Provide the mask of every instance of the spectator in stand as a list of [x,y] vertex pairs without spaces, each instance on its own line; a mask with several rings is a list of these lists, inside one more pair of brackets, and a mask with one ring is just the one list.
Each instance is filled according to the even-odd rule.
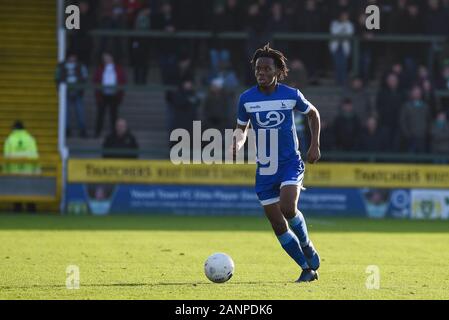
[[334,151],[336,146],[335,139],[334,129],[332,123],[325,119],[321,119],[321,131],[320,135],[321,139],[320,140],[320,146],[322,151]]
[[[410,1],[407,5],[407,10],[405,15],[402,21],[398,21],[399,29],[400,33],[405,34],[412,34],[410,35],[422,34],[426,31],[423,24],[422,13],[419,9],[419,4],[415,1]],[[404,69],[405,73],[408,78],[412,78],[416,73],[416,67],[417,63],[425,58],[424,51],[424,47],[422,44],[412,43],[401,43],[399,52],[400,52],[402,60],[404,63]]]
[[205,99],[203,107],[203,118],[205,121],[205,129],[212,128],[219,129],[222,133],[228,124],[228,108],[232,105],[229,97],[224,89],[224,82],[222,78],[217,78],[212,81]]
[[[310,79],[310,84],[314,85],[318,85],[318,74],[322,65],[322,61],[326,59],[323,55],[325,51],[324,44],[318,41],[302,41],[300,42],[295,42],[291,44],[293,51],[293,55],[302,57]],[[299,13],[299,18],[296,16],[298,11],[294,13],[292,27],[294,31],[309,33],[325,32],[327,28],[323,28],[323,12],[320,11],[318,5],[317,0],[306,0],[304,8],[300,8]]]
[[388,27],[389,32],[395,34],[404,33],[403,27],[402,23],[403,24],[406,19],[407,13],[407,5],[408,0],[397,0],[397,2],[394,6],[393,12],[390,20],[388,21],[392,24]]
[[[449,60],[448,60],[442,69],[437,82],[437,88],[440,90],[449,90]],[[449,97],[441,97],[440,100],[440,104],[442,108],[442,110],[446,112],[449,117]]]
[[449,154],[449,125],[446,113],[442,112],[439,112],[436,117],[431,127],[431,152],[437,154]]
[[429,105],[432,116],[436,115],[437,112],[439,107],[437,103],[437,100],[435,94],[434,88],[430,80],[425,80],[422,85],[423,97],[424,101]]
[[109,115],[111,127],[111,131],[114,128],[118,117],[118,110],[124,96],[124,89],[118,87],[126,84],[126,77],[122,66],[116,63],[111,53],[105,52],[103,55],[103,62],[97,69],[94,75],[94,81],[95,85],[103,87],[96,89],[97,115],[96,122],[95,137],[99,137],[102,132],[106,110],[109,109]]
[[[223,84],[223,90],[227,97],[228,103],[232,104],[236,103],[235,99],[236,99],[237,90],[239,86],[239,80],[234,69],[230,62],[221,62],[218,68],[218,72],[215,73],[211,71],[207,80],[206,85],[210,86],[215,79],[215,81],[220,80]],[[234,122],[230,119],[235,119],[236,115],[236,108],[224,108],[226,114],[223,115],[226,117],[226,123],[228,126],[231,120],[232,124]]]
[[214,7],[210,25],[211,25],[211,30],[213,34],[213,37],[210,42],[209,49],[209,54],[211,65],[211,70],[213,73],[218,72],[219,67],[220,63],[227,63],[231,61],[231,54],[226,42],[216,36],[217,34],[231,29],[230,20],[226,20],[225,9],[223,5],[219,4]]
[[359,139],[361,132],[361,126],[360,121],[357,115],[354,110],[352,102],[349,98],[345,98],[342,103],[339,114],[337,116],[334,121],[335,140],[336,148],[340,151],[356,151],[359,143]]
[[257,2],[253,2],[248,5],[247,10],[245,23],[244,27],[249,35],[247,44],[248,52],[254,53],[254,48],[259,42],[264,41],[259,38],[264,37],[263,33],[267,30],[266,22],[264,18],[266,13],[262,11],[261,7]]
[[383,128],[378,126],[377,120],[374,116],[370,116],[366,121],[365,127],[362,132],[359,150],[363,152],[384,152],[389,142],[389,138],[386,134]]
[[[131,52],[132,64],[134,71],[134,84],[146,84],[147,79],[149,64],[148,57],[149,59],[149,50],[150,46],[149,39],[145,38],[137,37],[132,40],[131,48]],[[146,31],[150,29],[151,25],[151,10],[149,6],[146,6],[141,9],[137,15],[135,22],[134,29],[141,31]]]
[[[423,34],[427,32],[423,21],[423,13],[422,6],[420,9],[420,1],[412,0],[398,0],[392,13],[390,21],[391,25],[387,29],[389,33],[409,35]],[[391,52],[394,56],[394,58],[404,63],[404,72],[407,77],[412,77],[416,70],[416,64],[422,59],[424,59],[424,46],[418,43],[412,43],[396,42],[389,45]],[[412,84],[410,84],[409,89]]]
[[448,21],[449,17],[447,7],[443,8],[440,0],[427,0],[427,4],[428,8],[424,18],[424,23],[425,29],[427,34],[432,35],[449,35],[449,26]]
[[[208,10],[208,2],[214,2],[209,0],[201,0],[185,1],[173,0],[172,3],[173,9],[173,13],[176,18],[176,22],[179,29],[186,30],[200,30],[202,26],[203,20],[202,18],[204,17],[203,12]],[[190,40],[187,41],[190,42]]]
[[[171,39],[158,39],[159,59],[159,65],[163,84],[168,85],[176,85],[177,61],[177,43]],[[164,1],[157,12],[154,17],[154,29],[167,32],[168,33],[172,33],[176,31],[175,18],[174,19],[172,4],[168,1]]]
[[219,78],[217,79],[222,79],[223,83],[224,90],[230,93],[235,94],[237,89],[239,85],[239,81],[237,77],[236,72],[233,68],[230,62],[221,62],[218,67],[218,71],[215,73],[211,72],[209,78],[209,83],[213,80]]
[[[205,11],[208,11],[208,5],[204,5],[204,0],[186,1],[182,1],[176,0],[171,2],[173,9],[173,16],[175,17],[176,25],[177,29],[182,30],[200,30],[203,24],[205,19],[204,14]],[[199,46],[203,44],[202,40],[193,38],[184,38],[180,39],[177,39],[176,43],[182,50],[184,52],[190,56],[195,56],[198,51]]]
[[[244,5],[246,5],[246,0],[245,2],[236,0],[224,0],[224,19],[226,22],[224,29],[224,31],[234,32],[233,31],[238,32],[244,30],[245,14],[245,10]],[[230,40],[226,40],[226,47],[230,52],[231,64],[241,70],[248,66],[246,62],[247,56],[244,55],[245,50],[244,43],[240,40]]]
[[390,151],[397,150],[398,145],[399,133],[398,126],[399,128],[399,118],[401,107],[404,102],[404,96],[399,89],[399,81],[397,75],[394,73],[390,73],[386,79],[386,85],[381,88],[377,95],[376,102],[376,114],[377,112],[379,126],[384,130],[391,141],[390,146]]
[[415,83],[416,83],[421,86],[422,86],[423,82],[428,81],[426,80],[431,81],[431,79],[428,68],[427,67],[423,65],[419,65],[417,71]]
[[424,32],[425,30],[423,27],[423,15],[419,5],[419,1],[411,0],[407,0],[409,1],[405,1],[405,7],[401,4],[401,8],[399,14],[399,21],[396,21],[397,28],[395,31],[399,33],[406,34],[419,34]]
[[303,8],[302,4],[300,2],[299,4],[297,0],[282,0],[282,3],[284,11],[286,18],[289,22],[292,27],[292,31],[294,30],[296,33],[297,29],[296,30],[297,25],[296,24],[297,20],[302,20],[298,17],[298,13],[300,13]]
[[[376,5],[378,5],[382,13],[382,33],[393,33],[392,31],[393,23],[393,19],[395,16],[396,9],[395,11],[396,4],[395,1],[387,1],[379,0],[381,1],[377,1]],[[367,6],[371,4],[372,3],[368,3],[373,0],[366,0],[366,2],[361,2],[361,10],[358,11],[364,11]]]
[[[443,70],[445,66],[449,65],[449,37],[448,37],[445,42],[440,44],[438,56],[437,54],[436,59],[436,65],[438,71]],[[437,77],[441,75],[439,73],[437,70]]]
[[125,119],[118,119],[115,125],[114,131],[109,134],[105,139],[103,143],[103,158],[138,158],[139,153],[138,149],[139,149],[137,141],[135,137],[128,128],[128,125]]
[[287,79],[289,85],[292,87],[300,89],[307,87],[308,83],[308,73],[305,67],[303,62],[299,59],[292,59],[289,67],[290,67],[289,75]]
[[381,78],[382,80],[382,85],[386,83],[387,79],[388,76],[393,73],[393,74],[397,76],[398,84],[398,89],[402,92],[408,91],[411,86],[412,86],[414,79],[414,77],[410,79],[407,79],[402,65],[400,62],[396,62],[391,65],[391,66],[383,75]]
[[[125,29],[126,25],[125,8],[124,8],[122,0],[101,0],[101,16],[99,26],[102,29]],[[112,53],[115,57],[120,59],[124,56],[126,45],[126,39],[119,37],[114,37],[106,36],[100,38],[100,45],[99,52],[103,52],[108,51]]]
[[299,12],[300,18],[298,19],[296,15],[292,17],[293,21],[292,22],[292,29],[296,31],[303,32],[317,32],[324,31],[322,19],[323,12],[320,10],[319,5],[316,0],[306,0],[303,6],[299,6],[301,7],[295,9],[295,15]]
[[338,0],[336,1],[332,1],[329,7],[331,15],[331,16],[335,17],[339,15],[342,12],[347,12],[350,18],[354,17],[354,13],[353,10],[354,6],[350,4],[350,0]]
[[128,28],[134,28],[135,26],[135,22],[136,18],[142,7],[142,4],[140,0],[122,0],[124,3],[124,10],[126,18],[126,24]]
[[437,83],[437,87],[442,90],[449,90],[449,59],[445,64],[442,69]]
[[88,1],[80,1],[78,5],[80,12],[80,26],[83,26],[78,30],[70,35],[70,46],[76,50],[75,54],[79,57],[79,61],[89,67],[91,61],[92,47],[92,38],[89,33],[95,26],[95,18],[90,5]]
[[[36,141],[30,132],[27,131],[22,121],[17,120],[14,124],[11,132],[6,139],[4,145],[4,157],[11,159],[38,159],[39,157],[38,149]],[[41,172],[38,165],[31,163],[26,163],[14,164],[14,163],[5,166],[7,173],[16,174],[33,174]]]
[[402,136],[406,145],[407,152],[420,153],[426,152],[427,140],[427,136],[429,131],[430,117],[430,111],[429,107],[423,99],[422,94],[422,90],[418,85],[411,88],[409,99],[402,108],[400,116],[400,124]]
[[226,0],[225,7],[225,17],[229,24],[228,27],[229,29],[226,31],[238,31],[242,29],[243,27],[244,19],[244,15],[242,5],[238,0]]
[[373,115],[374,111],[372,107],[369,94],[367,93],[362,79],[358,77],[354,77],[351,81],[350,86],[345,92],[345,96],[351,99],[354,107],[355,112],[362,123],[366,123],[367,119]]
[[58,65],[56,72],[55,79],[58,85],[61,83],[65,83],[68,85],[66,102],[67,106],[66,113],[66,131],[67,137],[71,137],[71,128],[70,113],[75,112],[78,124],[80,138],[87,138],[83,95],[84,97],[84,88],[71,88],[70,85],[81,85],[85,84],[88,78],[88,72],[86,66],[79,62],[76,54],[72,52],[67,54],[67,59]]
[[170,120],[170,132],[175,129],[180,128],[186,129],[190,133],[192,133],[192,125],[194,120],[199,120],[198,114],[198,110],[201,101],[198,95],[195,90],[193,82],[189,80],[185,80],[179,87],[178,91],[174,93],[167,96],[167,100],[170,112],[169,116]]
[[166,91],[166,101],[168,106],[169,114],[169,125],[170,131],[178,127],[174,126],[183,121],[176,117],[177,112],[175,112],[176,108],[173,104],[174,103],[180,104],[181,96],[185,96],[181,93],[185,93],[182,89],[185,83],[188,88],[191,84],[193,90],[193,84],[195,81],[195,76],[191,57],[185,54],[180,57],[177,63],[176,68],[171,76],[170,83],[177,86],[178,89],[175,91],[171,89]]
[[[274,33],[289,32],[291,27],[288,20],[285,16],[282,4],[281,2],[273,2],[273,3],[270,9],[271,14],[267,22],[267,30],[272,34]],[[285,41],[274,41],[274,45],[279,51],[284,52],[288,52],[288,43]]]
[[[12,131],[6,139],[4,145],[4,152],[3,154],[5,159],[39,159],[39,154],[35,138],[27,131],[21,121],[15,121]],[[4,173],[16,175],[30,175],[39,173],[40,169],[39,165],[35,163],[14,163],[6,164],[3,169]],[[26,203],[27,212],[36,212],[36,205],[33,203]],[[21,212],[23,204],[18,202],[19,203],[14,203],[14,212]]]
[[[255,50],[260,47],[269,42],[270,38],[269,34],[265,31],[267,30],[266,20],[264,16],[265,12],[262,10],[260,5],[256,2],[249,4],[247,11],[247,15],[245,29],[248,34],[248,38],[246,42],[246,54],[248,57],[252,56]],[[254,73],[252,68],[249,63],[246,66],[246,72],[245,83],[252,86],[254,78]]]
[[420,87],[423,93],[423,100],[429,105],[431,112],[432,116],[435,116],[437,111],[436,98],[435,96],[433,82],[431,78],[428,70],[426,66],[422,65],[418,67],[416,82]]
[[179,57],[177,65],[177,71],[176,75],[174,79],[174,84],[178,86],[185,81],[190,81],[195,82],[195,71],[193,67],[193,62],[191,57],[187,54],[183,54]]
[[[360,76],[366,84],[368,83],[372,76],[372,71],[373,61],[377,55],[375,49],[376,44],[368,41],[361,41],[360,44],[359,60],[358,63],[360,72]],[[375,31],[366,29],[366,22],[367,16],[364,12],[359,15],[357,21],[356,30],[357,36],[364,40],[368,40],[374,37]]]
[[[333,58],[335,70],[336,82],[338,85],[343,86],[346,84],[348,71],[348,60],[351,53],[351,42],[348,40],[337,39],[330,41],[329,47]],[[352,36],[354,33],[354,27],[352,23],[349,19],[349,13],[346,11],[342,11],[337,19],[333,20],[330,27],[330,31],[333,36]]]

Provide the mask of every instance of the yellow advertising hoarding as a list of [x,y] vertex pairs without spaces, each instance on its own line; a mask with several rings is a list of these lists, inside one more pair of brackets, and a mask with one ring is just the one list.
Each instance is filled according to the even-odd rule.
[[92,160],[70,159],[68,169],[68,181],[72,183],[75,182],[93,182],[128,183],[177,184],[204,184],[231,185],[249,185],[254,184],[255,172],[255,165],[207,165],[203,164],[175,165],[168,161],[144,160],[114,160],[94,159]]
[[[68,183],[134,183],[157,184],[185,184],[218,185],[254,185],[255,164],[241,165],[222,164],[212,165],[199,164],[175,165],[168,161],[141,160],[79,159],[70,159],[68,167]],[[391,188],[449,188],[449,166],[441,165],[374,164],[358,163],[321,163],[314,165],[307,164],[304,186],[335,187],[368,187]]]

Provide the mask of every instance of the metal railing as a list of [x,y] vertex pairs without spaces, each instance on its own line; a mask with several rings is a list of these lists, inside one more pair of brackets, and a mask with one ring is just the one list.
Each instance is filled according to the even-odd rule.
[[[357,162],[380,163],[427,163],[445,165],[449,165],[449,154],[413,153],[394,153],[390,152],[382,153],[360,152],[352,152],[332,151],[322,150],[322,154],[321,161],[328,162]],[[138,150],[108,149],[99,148],[70,147],[70,156],[82,158],[95,158],[108,156],[108,154],[119,155],[124,159],[135,156],[140,159],[153,159],[164,160],[169,158],[170,151],[168,146],[165,148],[142,148]],[[302,158],[305,158],[304,153]]]
[[[352,70],[353,74],[358,74],[359,68],[360,46],[362,42],[383,43],[411,43],[435,45],[448,41],[447,37],[423,34],[404,35],[402,34],[374,34],[369,37],[365,37],[357,35],[349,36],[340,36],[327,33],[320,33],[283,32],[279,33],[271,33],[272,40],[295,41],[317,41],[348,40],[352,42]],[[141,37],[155,39],[208,39],[237,40],[247,40],[251,35],[247,32],[224,32],[216,33],[209,31],[199,31],[191,30],[171,32],[155,30],[139,30],[95,29],[89,33],[94,37]],[[433,64],[434,57],[432,55],[430,63]]]
[[339,162],[373,162],[396,163],[429,163],[445,165],[449,164],[449,154],[407,153],[392,153],[388,152],[384,153],[355,152],[340,152],[335,151],[327,152],[325,150],[322,154],[322,161]]
[[20,158],[4,158],[0,157],[0,201],[5,202],[58,202],[61,198],[62,187],[61,160],[57,157],[48,157],[36,159]]

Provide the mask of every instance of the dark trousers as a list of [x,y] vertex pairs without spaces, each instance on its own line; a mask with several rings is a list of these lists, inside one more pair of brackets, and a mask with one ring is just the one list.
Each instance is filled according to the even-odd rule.
[[338,85],[343,86],[346,84],[348,75],[348,58],[345,54],[343,49],[341,45],[337,51],[333,53],[333,57],[335,69],[335,73],[336,81]]
[[134,74],[134,80],[135,84],[145,84],[147,80],[148,71],[149,67],[148,59],[149,55],[149,44],[148,40],[141,40],[135,39],[132,43],[131,55]]
[[134,66],[134,83],[137,84],[146,84],[147,80],[148,72],[148,66],[145,64],[141,64],[143,65],[138,65]]
[[102,98],[100,102],[97,107],[96,130],[96,137],[100,136],[102,132],[103,128],[105,114],[107,109],[109,109],[109,116],[111,127],[111,131],[113,131],[117,120],[118,114],[119,99],[117,95],[106,95],[102,94]]
[[[34,203],[26,203],[26,210],[24,211],[31,213],[35,213],[36,211],[36,204]],[[13,209],[15,213],[18,213],[23,211],[23,204],[21,203],[14,203],[13,207],[14,207]]]
[[407,139],[407,146],[408,152],[413,153],[424,153],[428,150],[426,150],[427,142],[425,137],[411,137]]

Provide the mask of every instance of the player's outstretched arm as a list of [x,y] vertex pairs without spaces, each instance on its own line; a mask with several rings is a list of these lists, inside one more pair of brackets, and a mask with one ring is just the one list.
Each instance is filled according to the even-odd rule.
[[320,147],[320,115],[317,109],[313,105],[310,110],[307,114],[309,127],[311,132],[311,144],[308,151],[307,156],[307,161],[312,164],[317,162],[321,158]]

